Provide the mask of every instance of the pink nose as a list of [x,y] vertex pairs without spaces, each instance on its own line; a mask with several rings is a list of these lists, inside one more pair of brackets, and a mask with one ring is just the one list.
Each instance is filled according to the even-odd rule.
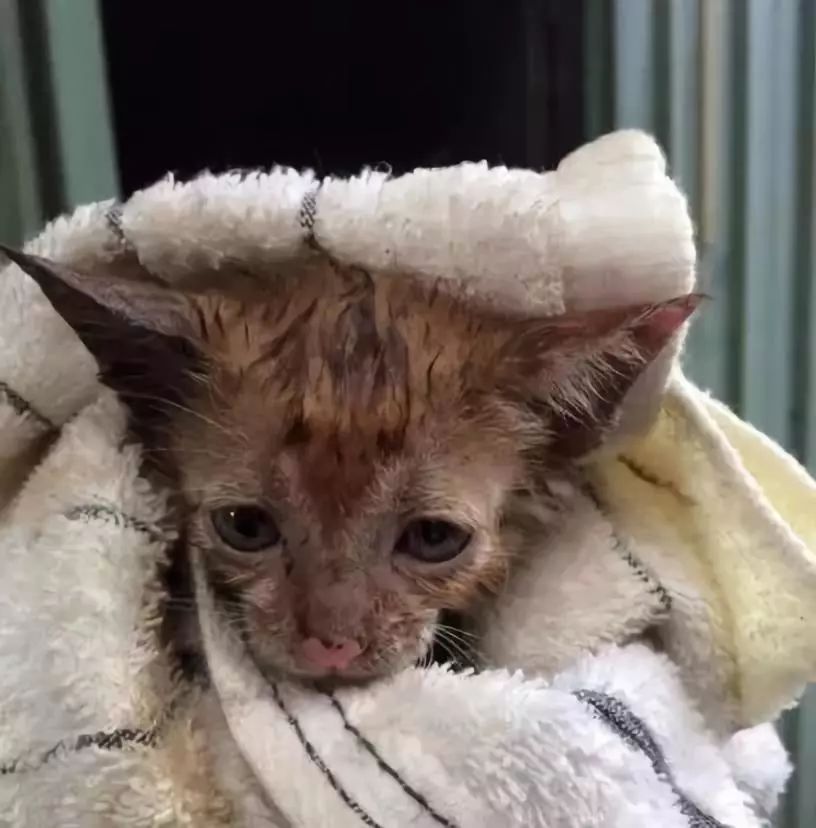
[[361,654],[362,648],[358,642],[352,639],[339,639],[332,641],[325,641],[315,637],[309,637],[302,642],[301,651],[304,658],[319,668],[343,670],[348,667],[355,658]]

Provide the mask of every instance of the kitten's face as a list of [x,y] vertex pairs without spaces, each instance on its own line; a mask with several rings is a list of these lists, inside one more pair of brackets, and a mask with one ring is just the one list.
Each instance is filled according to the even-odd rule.
[[[504,580],[510,552],[503,546],[500,529],[503,502],[516,483],[525,479],[524,466],[511,438],[488,424],[441,412],[408,425],[398,445],[380,448],[377,431],[360,426],[356,433],[335,430],[333,425],[306,419],[304,439],[290,444],[277,424],[286,422],[286,415],[270,403],[268,420],[242,422],[232,411],[223,412],[221,423],[233,434],[217,436],[206,422],[183,436],[176,449],[190,514],[189,539],[201,552],[217,597],[227,618],[239,625],[260,667],[310,678],[333,674],[360,680],[414,662],[428,646],[439,609],[471,607],[482,590],[495,590]],[[195,450],[208,445],[206,455]]]
[[299,284],[282,309],[281,296],[271,305],[256,297],[250,305],[215,298],[200,303],[208,358],[207,381],[183,401],[195,413],[173,415],[167,438],[190,512],[190,541],[200,550],[225,616],[240,627],[258,664],[267,671],[311,678],[333,675],[359,681],[415,662],[430,642],[440,609],[465,609],[503,583],[510,555],[501,538],[502,507],[511,490],[532,485],[521,453],[544,435],[528,416],[497,398],[492,381],[501,332],[465,314],[446,297],[434,297],[384,277],[373,283],[360,274],[330,271],[311,285]]
[[694,309],[694,296],[651,307],[626,308],[545,320],[504,312],[458,298],[407,276],[376,275],[325,263],[242,299],[215,294],[187,295],[158,285],[78,274],[45,261],[13,254],[98,359],[102,377],[131,409],[134,432],[178,482],[187,517],[189,542],[203,561],[222,619],[238,628],[257,664],[270,675],[364,680],[415,662],[429,645],[440,609],[466,610],[503,583],[514,554],[503,528],[509,501],[519,491],[547,498],[547,482],[596,445],[615,419],[623,393]]

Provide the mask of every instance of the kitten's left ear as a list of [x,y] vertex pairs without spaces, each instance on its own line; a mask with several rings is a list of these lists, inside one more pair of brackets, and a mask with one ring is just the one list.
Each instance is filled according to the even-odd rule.
[[545,417],[552,435],[552,452],[566,459],[576,459],[596,448],[618,421],[624,398],[639,377],[654,363],[698,306],[702,296],[688,295],[662,303],[576,313],[542,320],[528,320],[517,325],[501,352],[499,363],[500,385],[515,399]]
[[119,394],[140,422],[147,423],[162,413],[157,400],[177,403],[182,396],[190,371],[202,357],[196,344],[200,330],[193,303],[189,297],[156,281],[129,279],[106,275],[85,274],[51,260],[17,251],[0,245],[0,252],[35,280],[56,311],[75,332],[97,361],[101,380]]

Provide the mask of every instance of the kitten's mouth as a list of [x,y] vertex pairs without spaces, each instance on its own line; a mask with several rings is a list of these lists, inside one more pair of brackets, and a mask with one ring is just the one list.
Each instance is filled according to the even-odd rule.
[[273,641],[267,636],[257,635],[245,624],[242,633],[244,648],[261,674],[270,682],[291,682],[325,691],[343,687],[364,686],[413,667],[426,667],[435,661],[450,663],[451,657],[432,659],[436,622],[430,621],[416,631],[414,635],[401,634],[372,641],[350,657],[348,653],[334,657],[324,652],[317,652],[318,658],[314,658],[316,647],[308,647],[304,652],[304,646],[312,639],[282,638]]
[[292,682],[326,692],[343,687],[365,686],[399,670],[399,664],[390,668],[386,665],[375,666],[364,663],[356,664],[342,669],[309,667],[290,660],[286,663],[268,661],[255,651],[250,642],[246,642],[246,649],[259,672],[270,682]]

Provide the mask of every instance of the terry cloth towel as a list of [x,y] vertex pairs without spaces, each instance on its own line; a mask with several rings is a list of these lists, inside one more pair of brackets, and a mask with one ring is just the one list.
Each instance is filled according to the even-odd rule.
[[[11,265],[0,272],[0,620],[0,825],[495,826],[755,826],[765,824],[788,774],[787,759],[769,723],[816,673],[813,482],[791,458],[688,382],[675,362],[679,339],[632,390],[615,437],[586,467],[586,492],[575,493],[570,515],[482,618],[483,673],[412,669],[377,684],[326,695],[262,681],[214,615],[198,568],[198,606],[210,683],[187,687],[155,639],[163,608],[159,570],[174,536],[165,524],[165,498],[139,477],[139,446],[126,445],[122,407],[96,383],[94,362],[26,275]],[[397,179],[370,171],[352,180],[323,180],[289,170],[245,176],[204,176],[183,185],[168,179],[120,204],[93,204],[51,224],[27,249],[86,270],[145,271],[176,284],[217,279],[224,264],[237,265],[251,278],[262,264],[299,261],[324,250],[343,262],[454,279],[499,301],[535,303],[547,312],[671,298],[693,287],[694,247],[685,201],[666,175],[664,159],[649,136],[623,131],[588,144],[546,174],[473,165],[415,172]]]

